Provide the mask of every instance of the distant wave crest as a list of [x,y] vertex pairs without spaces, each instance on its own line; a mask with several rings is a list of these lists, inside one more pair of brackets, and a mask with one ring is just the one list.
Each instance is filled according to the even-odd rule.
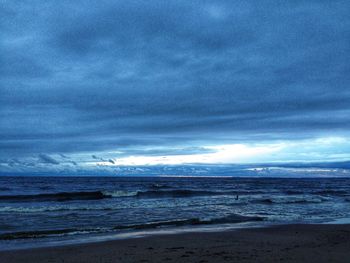
[[344,196],[349,195],[348,191],[342,190],[338,190],[328,189],[326,190],[316,191],[315,194],[323,195],[327,195]]
[[232,195],[236,196],[237,195],[256,194],[255,192],[237,191],[211,191],[195,190],[179,189],[177,190],[159,190],[137,191],[125,191],[121,190],[109,191],[73,192],[47,193],[43,194],[29,195],[0,195],[0,201],[11,202],[36,202],[55,201],[60,202],[78,200],[96,200],[108,198],[134,197],[141,198],[156,198],[177,197],[175,198],[198,196]]
[[[262,191],[217,191],[201,190],[179,189],[172,189],[168,190],[160,189],[155,190],[135,191],[128,190],[96,191],[70,192],[48,193],[29,195],[0,195],[0,202],[45,202],[50,201],[61,202],[79,200],[97,200],[109,198],[131,198],[129,197],[138,198],[179,198],[207,196],[221,196],[226,195],[235,197],[239,196],[260,195],[266,195],[266,192]],[[340,196],[346,196],[350,195],[346,191],[338,190],[321,190],[313,193],[313,198],[300,197],[296,198],[292,197],[284,198],[264,198],[257,200],[253,200],[252,202],[269,204],[267,203],[318,203],[327,200],[327,197],[335,195]],[[294,193],[294,195],[300,195],[295,193]]]
[[104,192],[98,191],[93,191],[91,192],[67,192],[53,193],[30,195],[1,195],[0,197],[0,201],[19,202],[31,202],[36,201],[34,202],[47,201],[56,201],[63,202],[61,201],[83,200],[95,200],[107,198],[112,196],[109,196],[102,193]]
[[264,192],[256,191],[214,191],[198,190],[178,189],[176,190],[158,190],[142,191],[138,192],[136,196],[138,197],[145,198],[152,198],[173,197],[179,198],[184,197],[205,196],[215,196],[230,195],[235,196],[252,194],[260,194]]
[[41,206],[37,207],[37,206],[30,207],[26,207],[20,206],[21,207],[15,206],[6,206],[0,207],[0,212],[25,213],[32,213],[51,212],[55,212],[76,211],[87,211],[106,210],[104,211],[112,210],[116,210],[116,208],[101,206],[74,206],[68,205],[70,206]]
[[252,200],[253,203],[266,204],[305,204],[320,203],[328,200],[327,198],[319,197],[306,197],[302,198],[264,198]]

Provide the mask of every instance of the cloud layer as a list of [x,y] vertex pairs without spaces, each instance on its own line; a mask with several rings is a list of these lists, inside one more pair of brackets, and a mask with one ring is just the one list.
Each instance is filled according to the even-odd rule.
[[346,1],[90,1],[79,1],[6,1],[0,8],[0,128],[1,159],[5,162],[18,158],[34,157],[41,162],[52,164],[59,161],[47,158],[51,154],[96,153],[115,150],[141,154],[155,147],[166,153],[175,147],[200,150],[202,145],[208,145],[275,140],[292,140],[328,136],[348,136],[350,125],[350,59],[350,3]]

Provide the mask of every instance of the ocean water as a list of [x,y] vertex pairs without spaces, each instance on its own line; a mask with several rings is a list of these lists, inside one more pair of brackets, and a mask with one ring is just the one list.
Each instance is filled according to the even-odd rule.
[[350,218],[350,178],[310,178],[306,179],[252,178],[218,178],[138,177],[0,177],[0,249],[6,249],[83,241],[101,239],[108,236],[115,238],[138,232],[147,233],[155,233],[169,229],[186,231],[190,229],[251,226],[264,224],[307,223],[341,222],[345,218]]

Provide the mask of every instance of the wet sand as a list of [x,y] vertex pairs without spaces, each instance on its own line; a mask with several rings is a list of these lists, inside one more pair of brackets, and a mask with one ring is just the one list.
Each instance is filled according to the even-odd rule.
[[0,263],[21,262],[29,263],[54,262],[96,262],[100,263],[111,262],[191,262],[201,263],[210,262],[216,263],[221,262],[304,262],[312,263],[333,262],[350,262],[350,225],[286,225],[267,228],[245,229],[222,232],[202,233],[191,233],[153,236],[142,238],[110,241],[77,245],[0,252]]

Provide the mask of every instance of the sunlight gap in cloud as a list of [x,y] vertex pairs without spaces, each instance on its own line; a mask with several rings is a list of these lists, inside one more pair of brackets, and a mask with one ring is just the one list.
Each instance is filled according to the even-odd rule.
[[[193,164],[219,164],[242,163],[274,162],[287,161],[298,161],[302,160],[309,161],[315,161],[327,159],[332,160],[335,158],[350,158],[350,151],[342,151],[342,155],[337,151],[342,147],[347,150],[350,143],[348,139],[341,137],[324,137],[311,140],[291,141],[287,141],[271,143],[253,144],[227,144],[211,146],[203,146],[203,150],[210,150],[210,152],[202,153],[171,155],[159,155],[155,156],[139,155],[133,155],[117,158],[112,158],[115,163],[100,161],[102,162],[91,162],[90,165],[108,166],[129,165],[170,165]],[[321,149],[321,152],[316,149]]]
[[[117,159],[116,158],[115,165],[165,165],[188,164],[200,163],[205,164],[216,164],[229,163],[246,162],[259,156],[280,151],[285,145],[280,143],[266,146],[250,146],[242,144],[230,144],[214,146],[207,146],[202,148],[215,151],[211,153],[197,154],[172,155],[164,156],[130,156]],[[114,164],[108,162],[99,162],[96,164],[110,166]]]

